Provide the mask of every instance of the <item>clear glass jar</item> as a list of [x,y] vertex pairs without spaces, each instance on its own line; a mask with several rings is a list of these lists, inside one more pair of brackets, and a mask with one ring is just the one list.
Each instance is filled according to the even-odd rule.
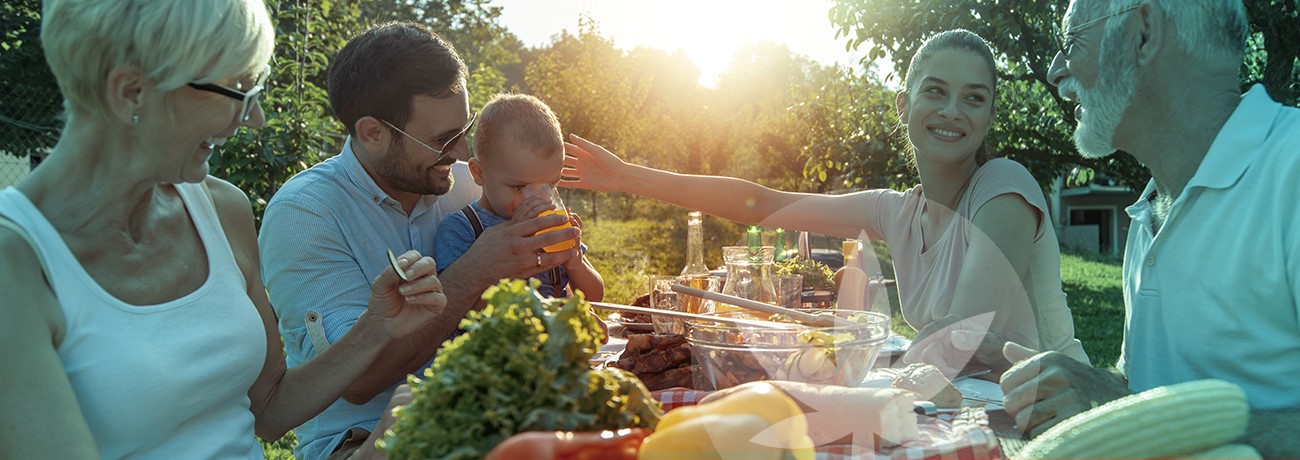
[[[728,246],[723,248],[723,255],[727,270],[727,276],[721,293],[771,304],[777,304],[777,296],[772,274],[775,249],[770,246],[751,247],[739,246]],[[750,311],[738,307],[719,303],[716,307],[716,311]]]

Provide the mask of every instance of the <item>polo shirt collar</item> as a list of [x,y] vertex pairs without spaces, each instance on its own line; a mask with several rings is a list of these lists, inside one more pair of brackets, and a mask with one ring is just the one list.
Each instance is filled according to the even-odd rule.
[[383,189],[379,187],[366,171],[359,161],[351,147],[352,138],[349,136],[346,140],[339,156],[342,163],[342,169],[349,181],[351,182],[372,199],[376,204],[392,199]]
[[1152,196],[1156,193],[1156,187],[1154,179],[1150,179],[1147,185],[1139,195],[1135,203],[1125,208],[1126,213],[1129,215],[1131,220],[1137,221],[1149,226],[1152,220],[1154,211],[1150,201]]
[[1219,132],[1196,172],[1186,186],[1185,191],[1194,187],[1217,188],[1231,187],[1244,173],[1260,152],[1260,148],[1268,137],[1277,117],[1282,109],[1282,105],[1272,100],[1263,86],[1256,84],[1243,96],[1241,102]]
[[[342,165],[342,170],[350,182],[351,182],[372,199],[373,203],[380,204],[388,200],[395,204],[399,203],[376,184],[360,163],[351,147],[352,138],[348,136],[339,155]],[[438,199],[438,195],[423,195],[410,214],[411,217],[415,217],[432,208]]]

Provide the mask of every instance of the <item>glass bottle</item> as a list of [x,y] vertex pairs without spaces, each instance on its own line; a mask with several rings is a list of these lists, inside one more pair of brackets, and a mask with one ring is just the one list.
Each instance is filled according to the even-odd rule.
[[680,274],[683,276],[693,277],[698,276],[708,276],[710,272],[703,259],[702,213],[697,211],[691,211],[688,215],[688,221],[687,262]]
[[[690,211],[688,215],[688,225],[687,262],[678,278],[678,283],[697,289],[718,292],[718,279],[711,277],[710,271],[703,260],[702,214],[697,211]],[[693,296],[681,296],[684,310],[689,313],[709,313],[714,311],[714,305],[712,301]]]
[[[745,246],[729,246],[723,248],[723,254],[727,269],[727,277],[722,289],[722,293],[771,304],[775,304],[777,300],[772,274],[772,268],[774,261],[774,248],[770,246],[760,246],[755,249]],[[744,310],[738,307],[719,303],[716,307],[717,311]]]
[[862,310],[867,306],[868,300],[867,295],[868,283],[860,259],[864,249],[861,240],[850,239],[842,242],[842,251],[844,258],[844,265],[836,271],[834,277],[838,290],[836,298],[838,309]]
[[778,228],[775,230],[774,243],[774,247],[775,253],[773,258],[777,261],[781,261],[786,259],[785,237],[783,228]]

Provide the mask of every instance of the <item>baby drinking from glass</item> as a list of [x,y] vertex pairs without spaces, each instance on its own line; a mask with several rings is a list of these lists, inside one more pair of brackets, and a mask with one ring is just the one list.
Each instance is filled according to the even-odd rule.
[[[582,226],[578,215],[567,212],[555,188],[561,177],[564,155],[563,137],[557,117],[545,103],[532,95],[502,94],[493,98],[481,111],[473,141],[474,157],[468,161],[473,180],[483,188],[481,197],[457,213],[450,214],[440,225],[436,238],[436,257],[439,273],[465,254],[482,230],[512,219],[518,206],[527,198],[539,195],[551,201],[554,208],[541,213],[554,212],[567,213],[571,219],[567,225]],[[604,293],[603,279],[585,257],[587,247],[575,239],[543,248],[547,252],[570,250],[576,243],[584,256],[572,258],[562,265],[541,271],[531,277],[542,282],[538,292],[546,297],[567,297],[571,292],[581,290],[588,301],[601,301]]]

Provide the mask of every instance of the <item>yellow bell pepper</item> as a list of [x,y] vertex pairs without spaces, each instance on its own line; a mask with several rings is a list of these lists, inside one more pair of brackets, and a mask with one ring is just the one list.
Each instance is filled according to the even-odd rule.
[[647,437],[641,448],[638,458],[642,460],[686,458],[696,459],[731,458],[759,459],[766,458],[779,459],[788,451],[798,460],[809,460],[814,458],[813,442],[809,436],[806,418],[796,402],[776,387],[763,382],[755,382],[738,387],[722,399],[706,404],[678,408],[669,412],[660,420],[655,433]]

